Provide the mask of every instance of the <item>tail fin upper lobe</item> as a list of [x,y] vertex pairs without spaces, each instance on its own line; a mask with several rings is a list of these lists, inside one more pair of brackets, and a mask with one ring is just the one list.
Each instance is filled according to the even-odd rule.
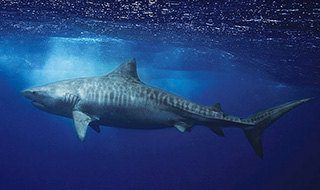
[[262,159],[263,159],[263,151],[262,146],[261,137],[265,129],[266,129],[271,126],[274,122],[286,113],[293,109],[294,108],[307,102],[313,99],[314,98],[306,98],[308,99],[303,99],[286,103],[264,111],[256,114],[252,116],[247,119],[255,123],[254,126],[243,127],[243,129],[249,141],[257,155]]

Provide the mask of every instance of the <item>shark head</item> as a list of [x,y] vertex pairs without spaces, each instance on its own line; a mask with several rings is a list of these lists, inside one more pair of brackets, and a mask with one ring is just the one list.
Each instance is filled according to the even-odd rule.
[[55,96],[51,93],[48,87],[44,86],[45,87],[40,87],[30,88],[23,91],[21,93],[23,96],[31,100],[32,100],[32,104],[37,108],[45,111],[51,107],[54,107],[54,105],[56,102]]
[[74,97],[69,93],[67,93],[71,90],[61,84],[48,84],[50,85],[41,86],[27,89],[21,92],[22,95],[27,98],[31,100],[32,100],[32,105],[40,110],[59,115],[66,116],[68,117],[72,105],[73,107],[76,102],[77,98],[78,97]]

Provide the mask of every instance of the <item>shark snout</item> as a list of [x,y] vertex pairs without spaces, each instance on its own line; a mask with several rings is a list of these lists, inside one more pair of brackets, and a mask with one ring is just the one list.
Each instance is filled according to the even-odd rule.
[[21,93],[23,96],[29,99],[33,99],[33,98],[36,94],[36,92],[30,89],[25,89],[27,90],[23,90]]

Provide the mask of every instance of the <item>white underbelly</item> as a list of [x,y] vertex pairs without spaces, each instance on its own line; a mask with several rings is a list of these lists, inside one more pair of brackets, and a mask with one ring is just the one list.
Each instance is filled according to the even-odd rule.
[[142,129],[146,129],[165,128],[172,127],[175,121],[181,120],[181,117],[175,113],[169,108],[163,107],[157,107],[149,106],[139,107],[135,106],[129,107],[116,107],[106,106],[108,107],[98,109],[99,111],[96,110],[95,116],[100,119],[100,125],[115,127],[127,128]]

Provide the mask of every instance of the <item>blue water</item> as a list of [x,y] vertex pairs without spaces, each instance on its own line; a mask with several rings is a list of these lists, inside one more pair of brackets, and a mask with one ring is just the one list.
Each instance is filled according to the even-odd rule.
[[[151,1],[137,5],[130,1],[109,3],[113,10],[103,14],[93,12],[101,10],[103,2],[53,1],[49,3],[2,1],[0,9],[0,154],[0,189],[206,189],[320,189],[320,117],[320,69],[319,2],[300,3],[283,1],[279,2],[257,4],[217,1],[215,5],[197,1],[180,2],[168,1],[161,2]],[[71,120],[37,110],[20,93],[22,89],[66,79],[105,75],[121,64],[134,57],[137,61],[138,75],[144,83],[163,89],[204,105],[211,105],[219,102],[227,114],[244,117],[285,102],[310,97],[316,99],[293,110],[277,121],[263,136],[264,160],[258,159],[241,129],[232,128],[224,129],[225,137],[218,136],[202,126],[194,127],[190,133],[181,133],[174,128],[158,130],[136,130],[102,127],[100,134],[89,128],[85,143],[79,142]]]

